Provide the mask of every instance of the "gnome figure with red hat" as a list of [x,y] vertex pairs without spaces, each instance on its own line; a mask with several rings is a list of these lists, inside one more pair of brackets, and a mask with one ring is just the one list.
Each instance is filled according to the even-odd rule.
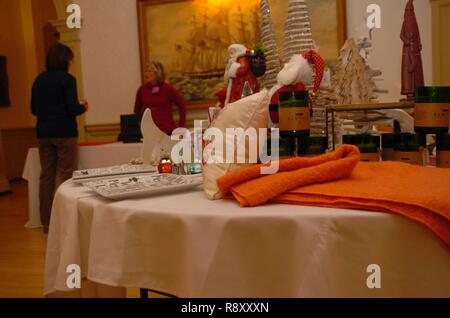
[[414,99],[415,93],[415,89],[424,85],[423,68],[421,55],[422,47],[419,29],[414,10],[413,1],[409,0],[405,9],[404,20],[400,36],[403,43],[402,68],[402,80],[401,95],[407,95],[407,99]]
[[277,80],[277,84],[271,89],[270,116],[272,122],[275,126],[279,123],[278,108],[278,96],[280,92],[305,91],[305,85],[311,84],[313,77],[313,70],[311,65],[315,65],[315,71],[314,82],[312,92],[310,90],[310,110],[312,110],[312,105],[314,101],[314,97],[320,87],[324,73],[325,64],[324,61],[318,52],[314,50],[310,50],[301,55],[302,54],[294,54],[288,63],[285,64],[282,70],[278,73]]

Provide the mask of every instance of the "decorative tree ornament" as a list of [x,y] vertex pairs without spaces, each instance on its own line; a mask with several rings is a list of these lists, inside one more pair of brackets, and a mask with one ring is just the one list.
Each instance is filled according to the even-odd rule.
[[278,50],[276,42],[276,37],[272,20],[270,10],[269,0],[261,0],[261,6],[260,4],[261,12],[261,41],[263,45],[265,51],[266,65],[266,71],[265,75],[261,78],[261,87],[267,87],[269,88],[276,84],[277,82],[276,78],[278,73],[281,69],[281,65],[280,60],[278,54]]
[[360,54],[355,42],[354,39],[348,39],[341,50],[338,62],[335,68],[335,73],[332,86],[337,104],[351,104],[370,103],[377,98],[374,92],[375,86],[372,79],[372,74],[370,68],[366,65],[365,61]]
[[302,54],[307,51],[314,49],[314,44],[312,36],[310,19],[307,5],[305,0],[289,0],[288,5],[288,12],[287,19],[284,26],[284,42],[282,59],[284,63],[288,62],[292,55],[297,54]]

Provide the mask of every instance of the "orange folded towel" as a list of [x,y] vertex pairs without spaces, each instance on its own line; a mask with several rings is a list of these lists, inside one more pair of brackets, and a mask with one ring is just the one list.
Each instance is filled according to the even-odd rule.
[[256,206],[269,201],[280,203],[319,206],[339,208],[349,208],[398,214],[421,223],[425,225],[450,247],[450,169],[445,169],[421,167],[398,162],[367,163],[359,162],[359,152],[351,146],[344,145],[335,152],[312,159],[297,158],[280,162],[280,172],[274,175],[264,176],[255,174],[260,171],[258,166],[248,168],[226,175],[217,181],[218,186],[223,195],[232,194],[242,206]]
[[354,168],[360,160],[360,154],[359,150],[356,146],[348,145],[343,145],[334,152],[320,156],[311,158],[296,158],[279,161],[279,172],[271,175],[261,175],[261,165],[256,165],[225,175],[217,180],[218,189],[225,198],[231,192],[242,206],[254,206],[262,204],[286,192],[305,185],[336,180],[350,176]]

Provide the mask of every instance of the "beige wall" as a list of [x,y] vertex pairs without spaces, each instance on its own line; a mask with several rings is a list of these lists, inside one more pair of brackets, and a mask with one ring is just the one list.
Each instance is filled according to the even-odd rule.
[[118,122],[120,114],[133,112],[134,102],[136,92],[141,83],[136,0],[76,0],[81,7],[83,20],[83,26],[81,30],[81,49],[84,95],[91,105],[86,117],[86,124],[93,124]]
[[[132,111],[136,90],[140,83],[140,68],[136,0],[76,0],[81,5],[84,24],[81,33],[81,40],[83,71],[83,79],[85,95],[92,105],[86,119],[87,124],[95,124],[117,122],[120,114]],[[378,3],[382,9],[382,29],[375,31],[373,40],[374,50],[369,62],[373,68],[379,68],[383,71],[384,81],[380,83],[380,87],[389,89],[389,94],[380,95],[381,101],[394,101],[400,99],[400,75],[402,44],[399,38],[406,0],[347,0],[347,19],[349,36],[357,36],[356,29],[363,21],[368,3]],[[423,58],[426,84],[432,84],[431,20],[431,6],[428,0],[415,0],[418,23],[420,24],[423,46]]]
[[[403,20],[404,10],[407,0],[347,0],[347,13],[348,37],[358,37],[357,27],[362,23],[365,16],[367,16],[366,9],[369,4],[374,3],[379,4],[381,8],[382,28],[378,29],[373,32],[373,52],[369,62],[372,67],[381,69],[385,80],[379,83],[379,87],[389,89],[389,94],[380,94],[380,101],[395,101],[404,97],[400,95],[401,85],[401,69],[402,43],[400,39],[400,33]],[[414,3],[416,15],[420,30],[423,49],[422,53],[425,81],[425,85],[432,85],[432,32],[431,5],[429,0],[415,0]]]
[[36,59],[34,46],[33,25],[31,11],[31,2],[26,0],[11,1],[9,0],[0,0],[0,55],[6,55],[8,62],[9,89],[11,100],[11,107],[0,108],[0,127],[3,129],[28,127],[32,127],[35,121],[31,113],[29,104],[31,92],[32,79],[36,72]]
[[6,55],[8,60],[9,89],[11,100],[11,107],[0,108],[0,126],[2,137],[0,141],[4,150],[4,172],[9,179],[15,179],[21,176],[28,148],[36,146],[35,127],[35,119],[30,110],[31,88],[34,80],[38,73],[43,70],[45,57],[44,40],[42,29],[49,19],[56,19],[56,13],[51,0],[0,0],[0,55]]
[[45,30],[44,29],[49,23],[49,21],[57,18],[56,10],[52,0],[31,0],[32,3],[34,28],[36,49],[37,69],[38,73],[39,73],[45,70],[45,66],[46,48],[44,34]]

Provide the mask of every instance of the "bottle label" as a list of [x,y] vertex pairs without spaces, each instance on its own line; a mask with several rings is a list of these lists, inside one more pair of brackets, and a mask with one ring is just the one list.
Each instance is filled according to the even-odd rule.
[[280,131],[304,131],[310,129],[310,113],[309,108],[305,107],[279,107],[279,121]]
[[394,156],[393,160],[412,164],[417,165],[423,165],[423,152],[420,151],[410,152],[394,151]]
[[450,168],[450,151],[438,151],[437,154],[437,167],[444,168]]
[[361,161],[364,162],[376,162],[380,161],[379,153],[377,152],[373,153],[361,153]]
[[415,103],[415,127],[449,127],[449,119],[450,121],[449,112],[449,103]]

